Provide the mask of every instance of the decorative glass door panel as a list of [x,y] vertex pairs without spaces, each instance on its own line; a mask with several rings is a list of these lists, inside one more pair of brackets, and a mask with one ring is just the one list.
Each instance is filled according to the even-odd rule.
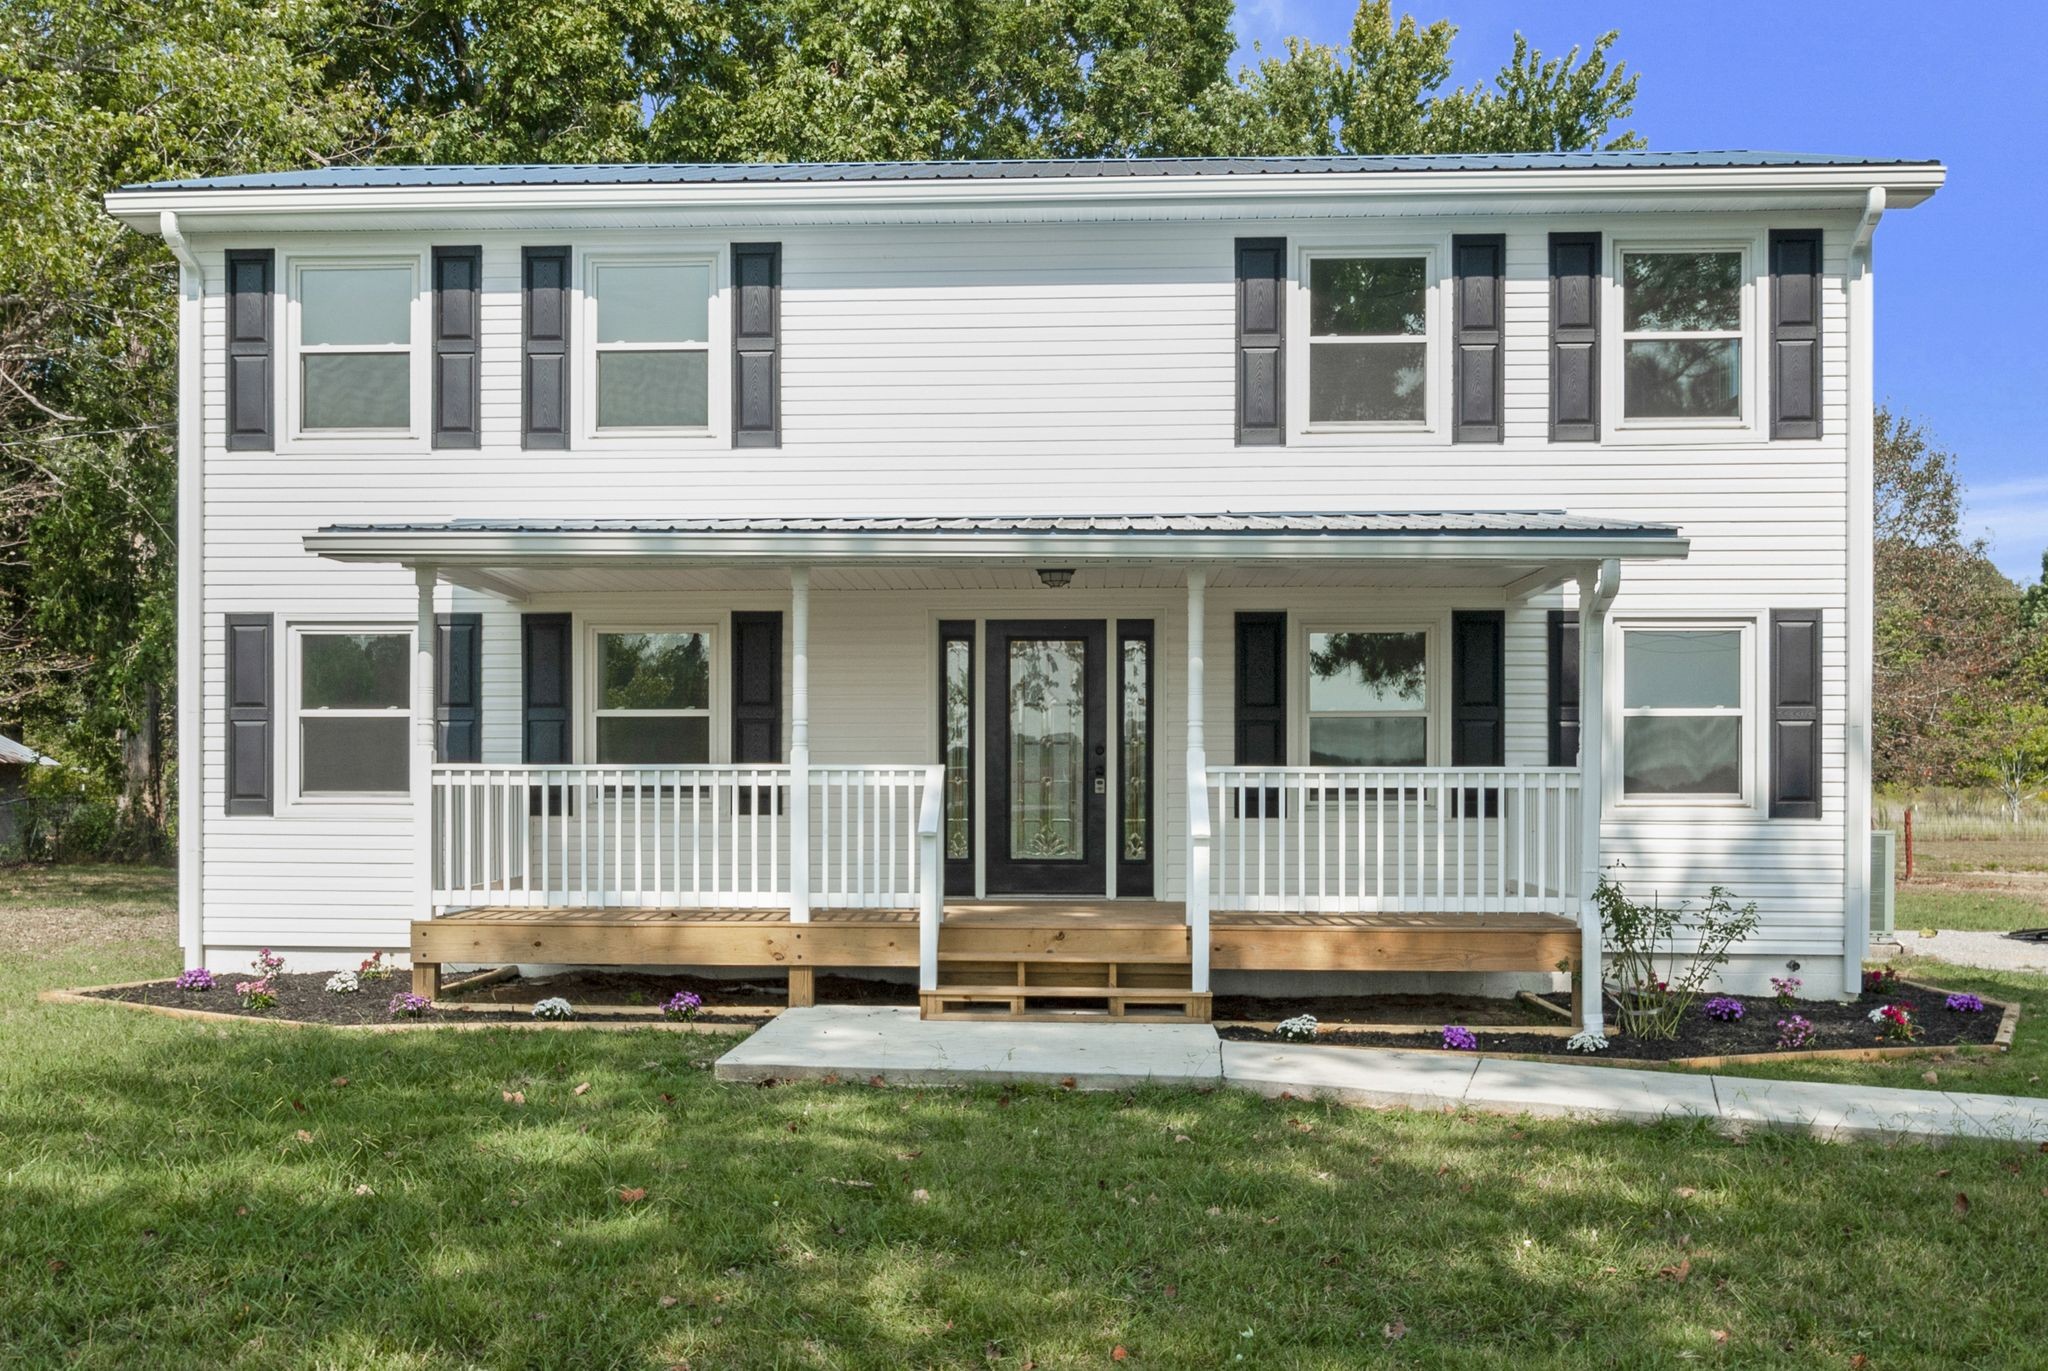
[[988,625],[990,822],[986,880],[990,894],[1023,893],[1103,895],[1106,889],[1105,863],[1109,765],[1105,726],[1105,631],[1101,622],[1014,622]]

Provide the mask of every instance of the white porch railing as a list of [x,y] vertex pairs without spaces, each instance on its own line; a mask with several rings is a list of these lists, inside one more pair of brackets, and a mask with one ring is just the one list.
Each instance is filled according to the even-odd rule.
[[1418,768],[1400,769],[1209,767],[1207,773],[1209,908],[1224,911],[1308,913],[1374,912],[1443,913],[1540,912],[1576,917],[1580,911],[1580,772],[1566,768]]
[[[788,765],[622,766],[510,766],[439,764],[432,769],[432,902],[438,908],[490,905],[521,907],[784,908],[790,903],[792,771]],[[809,907],[917,909],[924,881],[918,833],[933,768],[918,766],[835,766],[810,768]]]

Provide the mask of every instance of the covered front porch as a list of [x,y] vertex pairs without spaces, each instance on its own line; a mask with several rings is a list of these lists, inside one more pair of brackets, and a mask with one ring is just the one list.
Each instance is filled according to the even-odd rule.
[[[1625,559],[1684,555],[1672,530],[1530,513],[1477,515],[1178,516],[1153,519],[708,521],[674,526],[460,524],[328,529],[307,541],[322,556],[409,565],[419,594],[415,680],[416,973],[429,993],[440,964],[481,962],[784,967],[800,1004],[817,968],[915,968],[925,1012],[1205,1017],[1213,971],[1550,971],[1569,966],[1581,991],[1598,989],[1598,934],[1586,904],[1599,870],[1601,623]],[[532,654],[526,658],[520,761],[446,761],[447,714],[434,692],[451,588],[469,604],[480,593],[521,616],[569,622],[558,651],[602,657],[604,625],[659,619],[622,610],[681,594],[782,608],[766,761],[741,761],[747,679],[735,660],[723,710],[735,741],[711,760],[654,764],[599,761],[595,730],[575,722],[605,702],[589,673],[560,705],[559,748],[535,759]],[[1394,624],[1415,643],[1416,747],[1399,765],[1331,765],[1328,754],[1408,728],[1396,710],[1342,709],[1305,721],[1280,706],[1286,683],[1247,679],[1248,644],[1264,619],[1314,665],[1359,622]],[[1578,609],[1579,750],[1568,766],[1507,746],[1500,623],[1560,599]],[[1495,635],[1490,683],[1470,669],[1461,644],[1473,624]],[[886,638],[905,645],[888,684],[864,648]],[[1319,675],[1294,687],[1301,704],[1321,692]],[[1581,994],[1587,1024],[1597,1026],[1599,996]],[[1212,650],[1229,684],[1211,691]],[[812,705],[827,690],[825,732]]]

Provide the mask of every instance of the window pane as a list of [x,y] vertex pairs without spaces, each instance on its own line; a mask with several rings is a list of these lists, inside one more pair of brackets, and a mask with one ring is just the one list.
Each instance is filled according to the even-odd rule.
[[1740,328],[1741,253],[1737,252],[1701,252],[1693,253],[1630,253],[1624,255],[1624,331],[1687,332],[1730,330]]
[[408,344],[410,339],[413,274],[409,265],[366,267],[326,267],[301,269],[299,277],[301,343],[306,346]]
[[1017,640],[1010,643],[1008,666],[1011,828],[1008,854],[1014,859],[1081,861],[1085,855],[1083,826],[1085,745],[1084,716],[1086,641],[1079,639]]
[[408,707],[410,641],[403,634],[305,634],[301,640],[301,705],[307,709],[328,708],[367,709]]
[[1317,717],[1309,719],[1309,764],[1317,766],[1420,766],[1426,762],[1426,720],[1421,717]]
[[1310,262],[1310,334],[1315,335],[1423,335],[1426,330],[1426,291],[1424,258],[1343,259],[1318,258]]
[[696,633],[598,634],[601,709],[658,710],[709,708],[709,650],[705,635]]
[[1624,718],[1624,794],[1737,795],[1741,789],[1740,739],[1742,722],[1736,717],[1641,716]]
[[310,354],[302,357],[302,427],[306,429],[408,429],[411,423],[410,356],[401,352],[370,354]]
[[609,264],[595,269],[597,308],[596,341],[601,343],[630,342],[708,342],[709,267],[699,264]]
[[598,356],[598,425],[602,428],[665,427],[704,427],[708,421],[708,353],[664,351],[660,352],[607,352]]
[[1311,711],[1416,712],[1426,710],[1426,633],[1415,631],[1314,633],[1309,635],[1309,707]]
[[944,700],[944,760],[946,768],[945,815],[947,860],[961,860],[970,857],[971,769],[971,641],[950,638],[944,643],[945,661]]
[[1324,423],[1419,422],[1426,421],[1426,344],[1352,344],[1316,343],[1311,347],[1310,420]]
[[1736,630],[1631,630],[1624,633],[1624,707],[1684,709],[1739,708],[1741,704],[1741,634]]
[[406,793],[410,787],[409,722],[405,717],[379,718],[309,716],[301,718],[301,792],[307,794],[330,793]]
[[674,765],[707,763],[709,759],[709,719],[705,716],[653,716],[601,716],[597,721],[597,762],[606,764]]
[[1741,413],[1740,340],[1629,340],[1624,346],[1626,418],[1739,418]]
[[1150,769],[1150,733],[1149,710],[1150,679],[1149,642],[1133,639],[1122,644],[1122,735],[1120,757],[1122,792],[1121,860],[1134,862],[1146,860],[1149,854],[1148,818]]

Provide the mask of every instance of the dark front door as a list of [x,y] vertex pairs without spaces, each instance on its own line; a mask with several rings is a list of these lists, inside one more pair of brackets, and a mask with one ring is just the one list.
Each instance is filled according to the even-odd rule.
[[990,811],[986,832],[986,888],[990,894],[1055,894],[1101,896],[1106,894],[1105,833],[1110,776],[1105,723],[1105,627],[1101,621],[998,621],[987,624],[987,746]]

